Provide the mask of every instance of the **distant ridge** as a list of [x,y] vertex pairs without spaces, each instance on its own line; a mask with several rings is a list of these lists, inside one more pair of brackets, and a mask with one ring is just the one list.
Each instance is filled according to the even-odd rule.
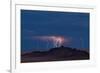
[[21,55],[21,61],[22,63],[29,62],[42,62],[45,61],[43,62],[48,61],[56,61],[71,60],[88,60],[89,58],[89,53],[85,51],[76,49],[77,48],[73,48],[61,46],[59,47],[52,48],[48,51],[41,51],[43,52],[39,51],[33,51],[28,53],[22,54]]

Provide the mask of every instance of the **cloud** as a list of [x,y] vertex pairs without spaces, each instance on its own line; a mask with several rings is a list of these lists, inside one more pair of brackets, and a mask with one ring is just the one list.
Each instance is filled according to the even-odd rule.
[[65,42],[66,44],[70,42],[70,40],[67,36],[66,38],[62,36],[33,36],[32,39],[35,39],[43,41],[50,42],[51,41],[55,47],[58,47],[64,44]]

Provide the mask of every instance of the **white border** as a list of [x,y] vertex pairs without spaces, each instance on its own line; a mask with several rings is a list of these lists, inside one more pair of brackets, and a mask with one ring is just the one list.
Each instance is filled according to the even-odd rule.
[[[95,20],[94,21],[95,17],[94,8],[75,7],[59,6],[53,6],[37,5],[28,5],[20,4],[16,4],[14,10],[15,8],[15,13],[13,10],[12,16],[13,14],[12,25],[13,23],[12,28],[13,32],[12,33],[12,41],[13,39],[12,44],[13,42],[12,46],[13,50],[12,48],[12,72],[27,71],[36,71],[40,70],[41,71],[43,70],[60,69],[73,68],[86,67],[95,65],[95,53],[94,42],[95,44],[94,38],[95,32],[94,28]],[[21,65],[20,60],[20,9],[33,10],[38,10],[51,11],[55,11],[70,12],[84,12],[82,13],[89,12],[90,14],[90,37],[91,35],[90,40],[90,60],[85,60],[71,61],[67,61],[53,62],[49,62],[33,63],[22,63]]]

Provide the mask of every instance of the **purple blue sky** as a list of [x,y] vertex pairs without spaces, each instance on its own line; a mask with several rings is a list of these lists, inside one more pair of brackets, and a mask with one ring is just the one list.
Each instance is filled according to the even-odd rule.
[[[54,47],[53,42],[49,40],[45,40],[45,41],[40,39],[42,36],[42,38],[45,37],[49,37],[49,38],[53,36],[59,37],[58,36],[62,37],[68,41],[61,44],[67,47],[77,48],[82,49],[80,48],[89,49],[89,13],[71,12],[64,12],[48,11],[44,11],[28,10],[21,10],[21,49],[23,52],[32,51],[44,51],[49,50],[49,49]],[[38,38],[35,37],[40,37]]]

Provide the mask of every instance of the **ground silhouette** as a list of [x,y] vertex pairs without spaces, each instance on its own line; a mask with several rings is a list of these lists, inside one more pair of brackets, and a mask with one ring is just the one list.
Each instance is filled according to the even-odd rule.
[[89,58],[89,52],[87,52],[82,50],[76,49],[78,48],[73,48],[61,46],[62,47],[57,47],[49,49],[51,50],[45,51],[33,51],[28,53],[24,53],[24,55],[22,52],[21,57],[21,63],[34,62],[39,62],[54,61],[62,61],[67,60],[65,61],[70,60],[88,60]]

